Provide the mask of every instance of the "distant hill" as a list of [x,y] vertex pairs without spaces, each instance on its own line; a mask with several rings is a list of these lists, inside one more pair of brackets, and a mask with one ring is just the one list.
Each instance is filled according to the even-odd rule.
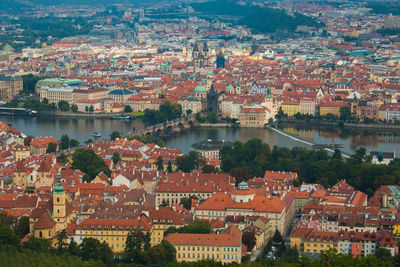
[[217,0],[219,1],[201,3],[191,4],[194,10],[208,16],[214,16],[218,18],[222,16],[235,16],[239,18],[238,23],[241,24],[246,25],[256,31],[264,33],[270,33],[275,32],[278,30],[286,30],[292,32],[296,30],[297,26],[302,25],[316,27],[318,28],[324,26],[323,24],[310,17],[295,12],[293,15],[288,15],[284,10],[265,7],[261,8],[256,6],[238,5],[229,0]]
[[7,12],[5,11],[12,10],[10,11],[21,10],[19,9],[23,8],[27,6],[19,1],[15,0],[6,0],[2,1],[0,0],[0,11]]
[[371,2],[369,3],[368,3],[367,7],[372,9],[372,12],[378,14],[387,14],[400,15],[400,3],[398,2],[385,2],[387,3],[381,2]]
[[160,0],[26,0],[33,4],[48,5],[62,5],[60,4],[67,5],[104,5],[119,4],[123,4],[127,2],[130,4],[146,4],[151,3],[160,2]]

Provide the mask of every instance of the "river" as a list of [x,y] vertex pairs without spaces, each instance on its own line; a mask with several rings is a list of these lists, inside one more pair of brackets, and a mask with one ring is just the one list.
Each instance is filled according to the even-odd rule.
[[[103,138],[107,138],[114,129],[126,134],[134,128],[138,129],[143,127],[143,123],[139,120],[129,121],[119,121],[108,119],[76,118],[46,117],[21,117],[5,116],[1,115],[0,120],[9,123],[27,135],[40,136],[52,136],[58,139],[64,134],[66,134],[82,143],[86,140],[92,137],[92,132],[97,132],[101,134]],[[312,142],[318,144],[340,144],[344,147],[341,150],[346,153],[351,154],[358,148],[362,146],[371,151],[395,152],[397,157],[400,152],[400,132],[356,129],[343,129],[336,127],[320,126],[316,127],[287,124],[279,127],[282,130],[293,135],[299,136]],[[270,129],[258,128],[225,128],[198,127],[186,133],[170,137],[165,140],[168,147],[176,147],[186,153],[190,150],[190,146],[197,141],[209,139],[234,141],[238,140],[245,141],[252,138],[259,138],[271,146],[285,146],[291,148],[297,146],[303,146],[307,148],[311,148],[311,146],[284,136],[277,132]]]

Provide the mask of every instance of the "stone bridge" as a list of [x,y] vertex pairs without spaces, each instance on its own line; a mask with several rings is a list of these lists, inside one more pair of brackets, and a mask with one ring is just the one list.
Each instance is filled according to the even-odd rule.
[[167,134],[177,129],[181,130],[189,128],[193,126],[195,122],[195,117],[193,116],[189,116],[191,117],[185,116],[187,117],[180,118],[170,121],[149,126],[144,128],[145,129],[139,129],[131,132],[128,134],[135,135],[150,135],[159,136],[163,134]]

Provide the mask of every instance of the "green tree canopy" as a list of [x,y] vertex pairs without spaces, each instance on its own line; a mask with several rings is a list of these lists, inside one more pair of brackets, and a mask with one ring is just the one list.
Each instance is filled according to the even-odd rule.
[[84,238],[81,244],[78,246],[79,250],[78,255],[81,259],[86,260],[91,260],[89,259],[97,260],[101,260],[105,265],[109,266],[112,264],[114,256],[112,251],[111,249],[105,241],[101,243],[99,240],[92,238]]
[[61,144],[60,145],[61,149],[63,149],[64,150],[69,148],[70,146],[70,139],[68,135],[66,134],[65,134],[61,136],[60,140]]
[[124,109],[124,112],[127,113],[131,113],[133,111],[130,105],[126,105]]
[[111,158],[114,164],[115,164],[121,160],[121,157],[119,153],[117,152],[115,152],[112,156],[112,158]]
[[104,172],[108,176],[110,176],[111,172],[107,165],[106,165],[101,157],[100,157],[91,149],[80,148],[80,149],[75,150],[72,156],[72,162],[73,160],[72,167],[74,169],[78,169],[85,173],[84,178],[85,182],[89,182],[95,178],[100,172]]
[[52,153],[57,151],[57,144],[53,142],[50,142],[48,145],[47,150],[46,148],[46,153]]
[[62,111],[66,112],[69,111],[70,107],[69,103],[63,100],[62,100],[58,102],[58,108]]
[[120,132],[116,131],[113,131],[110,135],[110,139],[113,141],[115,141],[116,138],[121,138],[121,136]]

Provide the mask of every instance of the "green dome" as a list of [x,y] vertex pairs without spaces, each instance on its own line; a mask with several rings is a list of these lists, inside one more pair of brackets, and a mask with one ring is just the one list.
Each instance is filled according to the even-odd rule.
[[228,90],[232,90],[235,88],[233,86],[229,84],[226,88]]
[[57,182],[53,189],[54,194],[62,194],[64,193],[64,189],[62,185],[61,186],[60,171],[58,171],[57,176]]
[[206,92],[206,91],[205,87],[199,84],[200,85],[196,86],[194,91],[195,93]]

